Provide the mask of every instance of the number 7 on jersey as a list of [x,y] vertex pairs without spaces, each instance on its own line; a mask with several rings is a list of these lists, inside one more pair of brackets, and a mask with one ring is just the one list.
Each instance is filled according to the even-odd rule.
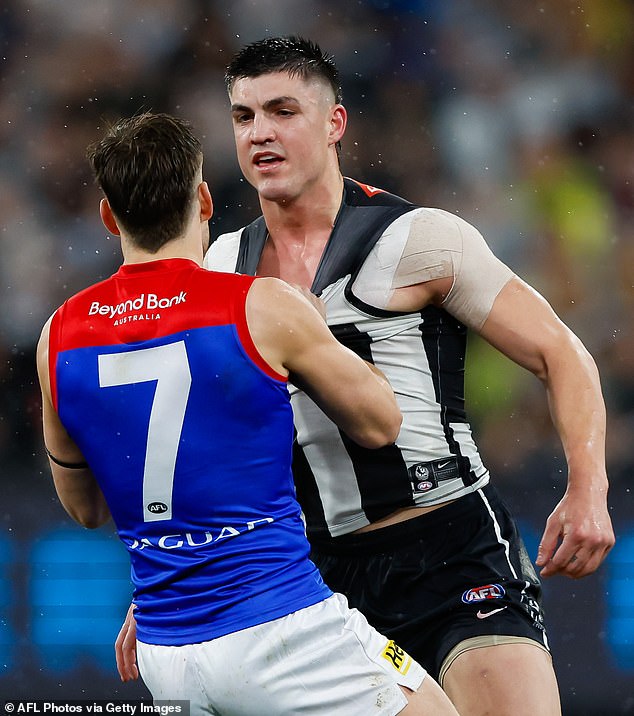
[[157,381],[149,419],[143,478],[143,514],[145,522],[168,520],[172,518],[172,495],[176,460],[191,384],[191,376],[185,343],[181,341],[171,344],[113,354],[103,354],[98,357],[98,364],[100,387],[112,387],[151,381]]

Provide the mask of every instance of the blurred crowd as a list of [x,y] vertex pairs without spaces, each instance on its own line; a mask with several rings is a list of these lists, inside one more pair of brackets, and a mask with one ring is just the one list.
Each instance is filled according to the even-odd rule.
[[[321,0],[3,0],[0,16],[0,457],[4,484],[23,492],[34,471],[45,469],[39,429],[39,393],[35,382],[34,351],[41,327],[51,311],[71,293],[113,272],[120,261],[117,240],[108,236],[98,217],[98,196],[85,159],[85,149],[111,119],[143,110],[167,111],[190,119],[204,140],[207,177],[215,200],[212,236],[243,225],[259,214],[255,193],[241,178],[235,157],[223,72],[231,54],[243,44],[270,35],[297,33],[314,39],[333,54],[341,70],[349,123],[341,154],[344,173],[426,205],[453,211],[476,225],[499,256],[543,294],[591,350],[601,370],[609,413],[609,465],[613,483],[628,477],[634,462],[630,445],[634,419],[634,8],[630,0],[543,0],[537,4],[496,0],[363,0],[352,3]],[[486,461],[500,480],[552,481],[559,448],[550,424],[542,388],[535,379],[474,338],[470,349],[468,388],[471,413]]]

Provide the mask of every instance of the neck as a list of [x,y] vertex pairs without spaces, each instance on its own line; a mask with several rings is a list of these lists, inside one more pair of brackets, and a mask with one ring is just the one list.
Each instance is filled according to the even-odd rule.
[[202,266],[203,258],[203,247],[199,229],[198,235],[191,231],[184,235],[171,240],[162,246],[157,252],[153,253],[140,248],[127,237],[122,234],[121,240],[124,264],[141,263],[173,258],[189,259]]
[[189,259],[202,266],[202,256],[198,256],[191,252],[172,250],[162,250],[167,247],[164,247],[156,253],[152,253],[138,249],[124,254],[124,264],[135,264],[161,260],[178,258],[185,259]]
[[202,267],[203,260],[204,244],[208,242],[208,237],[205,242],[205,232],[207,232],[207,222],[201,222],[198,217],[194,217],[187,226],[185,233],[170,240],[154,253],[145,250],[136,245],[131,238],[122,232],[121,237],[121,250],[123,254],[123,263],[128,264],[144,263],[148,261],[159,261],[163,259],[190,259]]
[[273,237],[280,232],[308,232],[332,229],[341,204],[343,189],[343,178],[338,171],[332,181],[324,181],[303,192],[298,196],[287,201],[269,201],[260,197],[261,208],[269,233]]

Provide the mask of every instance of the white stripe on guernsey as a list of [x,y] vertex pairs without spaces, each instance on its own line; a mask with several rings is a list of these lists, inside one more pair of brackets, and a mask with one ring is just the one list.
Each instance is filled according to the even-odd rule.
[[479,494],[492,520],[496,536],[499,543],[504,546],[508,564],[515,579],[519,579],[510,559],[510,546],[507,540],[503,539],[499,524],[492,509],[488,500],[481,490],[478,490],[477,494]]
[[[289,389],[299,443],[304,445],[304,451],[317,485],[324,513],[331,535],[335,536],[368,525],[369,521],[363,512],[361,496],[355,475],[353,463],[343,443],[337,426],[325,416],[310,398],[289,383]],[[315,443],[306,441],[308,435],[317,436]]]
[[404,418],[400,433],[396,442],[403,454],[405,462],[409,465],[445,457],[450,452],[441,425],[441,409],[435,398],[434,386],[427,357],[423,349],[420,332],[416,326],[409,328],[388,341],[379,340],[372,343],[370,347],[374,363],[383,371],[394,391]]

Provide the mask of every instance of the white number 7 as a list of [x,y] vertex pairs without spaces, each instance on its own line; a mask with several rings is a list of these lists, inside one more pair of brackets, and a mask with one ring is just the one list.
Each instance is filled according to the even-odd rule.
[[100,387],[110,387],[156,380],[156,387],[149,420],[143,480],[143,513],[145,522],[168,520],[172,518],[172,494],[176,459],[191,383],[191,375],[184,341],[171,344],[113,354],[100,355],[98,364]]

